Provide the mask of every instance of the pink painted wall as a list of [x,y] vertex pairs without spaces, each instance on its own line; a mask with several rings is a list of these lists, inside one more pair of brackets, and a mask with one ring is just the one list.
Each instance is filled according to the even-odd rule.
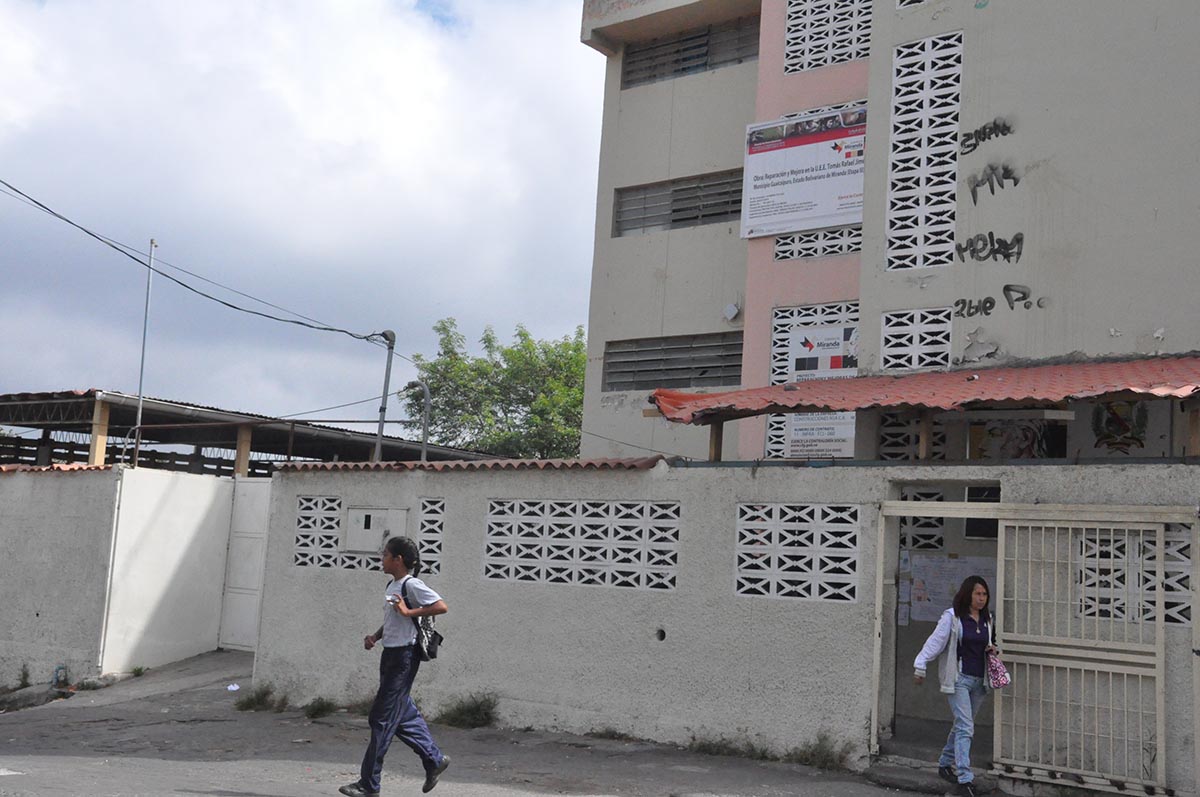
[[[860,254],[778,262],[773,259],[774,238],[770,236],[749,241],[744,313],[743,386],[748,387],[766,386],[769,382],[772,308],[858,299],[859,291]],[[786,0],[762,0],[759,69],[756,103],[756,121],[769,121],[791,112],[867,98],[868,64],[867,59],[788,75],[784,71],[784,49],[786,26]],[[763,456],[765,437],[765,417],[739,421],[738,458],[755,460]]]

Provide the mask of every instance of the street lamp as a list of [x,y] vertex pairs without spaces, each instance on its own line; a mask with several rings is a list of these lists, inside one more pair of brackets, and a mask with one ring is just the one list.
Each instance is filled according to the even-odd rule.
[[421,462],[427,461],[427,449],[428,433],[431,399],[430,392],[427,384],[418,380],[412,380],[405,386],[405,390],[409,391],[419,387],[423,389],[422,433]]

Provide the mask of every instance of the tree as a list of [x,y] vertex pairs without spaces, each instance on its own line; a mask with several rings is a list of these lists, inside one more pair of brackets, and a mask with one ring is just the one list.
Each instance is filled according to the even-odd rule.
[[[429,434],[432,442],[511,457],[534,458],[560,458],[578,456],[582,421],[583,384],[586,361],[586,342],[583,327],[577,327],[573,335],[546,341],[535,340],[523,326],[517,325],[512,345],[501,344],[491,327],[486,328],[480,341],[484,355],[475,357],[466,352],[466,339],[451,317],[434,324],[439,341],[436,359],[415,355],[419,379],[427,384],[431,395]],[[421,418],[424,393],[418,388],[407,393],[404,405],[409,418]]]

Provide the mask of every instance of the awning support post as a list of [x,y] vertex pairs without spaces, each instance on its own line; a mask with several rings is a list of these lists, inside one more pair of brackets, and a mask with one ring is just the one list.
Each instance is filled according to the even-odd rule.
[[710,425],[709,454],[708,460],[711,462],[720,462],[722,458],[723,436],[723,422],[716,422]]
[[252,426],[248,424],[242,424],[237,427],[237,443],[234,472],[235,476],[247,477],[251,451],[252,431]]
[[1200,406],[1193,404],[1188,407],[1187,418],[1188,423],[1187,427],[1188,433],[1187,440],[1186,455],[1193,457],[1200,456]]
[[928,460],[931,458],[932,440],[932,414],[928,411],[922,411],[919,416],[918,423],[918,460]]

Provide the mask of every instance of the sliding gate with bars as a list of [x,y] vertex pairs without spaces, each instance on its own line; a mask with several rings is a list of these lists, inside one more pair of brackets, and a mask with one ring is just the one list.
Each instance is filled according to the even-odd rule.
[[1003,657],[1013,676],[1012,686],[996,692],[993,765],[1002,776],[1110,791],[1167,792],[1166,743],[1165,631],[1168,611],[1192,617],[1194,595],[1168,595],[1168,585],[1192,579],[1191,543],[1197,510],[1171,507],[1034,506],[884,502],[882,516],[998,516],[997,579],[993,600]]

